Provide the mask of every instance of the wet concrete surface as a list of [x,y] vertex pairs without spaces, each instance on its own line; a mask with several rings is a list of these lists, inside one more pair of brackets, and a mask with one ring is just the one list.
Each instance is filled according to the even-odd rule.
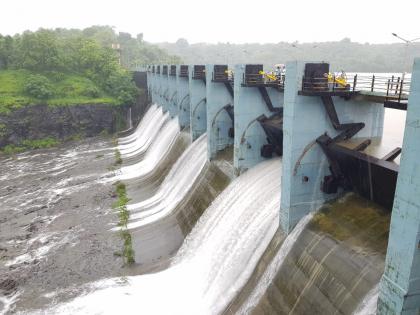
[[111,206],[115,199],[113,183],[99,183],[98,179],[105,176],[112,176],[111,168],[114,162],[114,151],[110,139],[91,138],[80,142],[70,143],[58,148],[31,151],[11,157],[0,156],[0,313],[14,313],[43,308],[68,299],[81,293],[80,285],[111,276],[122,276],[130,272],[124,266],[122,258],[114,254],[122,249],[122,242],[119,236],[110,230],[118,220]]

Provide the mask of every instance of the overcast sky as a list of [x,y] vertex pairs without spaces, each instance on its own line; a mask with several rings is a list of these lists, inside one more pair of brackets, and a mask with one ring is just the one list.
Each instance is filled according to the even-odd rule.
[[40,27],[51,28],[61,27],[72,28],[82,28],[94,25],[114,25],[118,31],[124,31],[133,34],[144,33],[145,40],[153,42],[174,41],[181,37],[186,38],[190,43],[201,42],[229,42],[233,43],[256,42],[261,43],[287,41],[291,42],[332,41],[348,37],[353,41],[376,43],[398,42],[397,38],[391,37],[391,32],[395,32],[410,39],[420,36],[420,0],[337,0],[333,1],[325,0],[210,0],[206,1],[196,0],[120,0],[116,1],[104,0],[0,0],[0,34],[14,34],[28,29],[35,30]]

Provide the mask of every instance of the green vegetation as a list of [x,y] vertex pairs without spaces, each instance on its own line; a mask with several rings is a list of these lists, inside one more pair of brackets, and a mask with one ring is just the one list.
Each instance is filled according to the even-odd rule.
[[58,145],[61,142],[56,139],[49,137],[48,138],[29,140],[28,139],[24,140],[18,145],[7,145],[0,150],[1,153],[8,154],[8,155],[17,153],[33,149],[50,148]]
[[118,224],[121,228],[120,235],[123,240],[123,245],[124,247],[121,256],[124,257],[126,263],[131,264],[135,262],[134,257],[134,251],[132,247],[132,243],[131,236],[128,230],[127,231],[127,226],[129,218],[129,212],[126,206],[129,200],[127,196],[125,183],[120,182],[115,182],[116,189],[117,201],[113,204],[112,208],[118,211],[119,222]]
[[80,104],[103,104],[120,105],[119,101],[97,87],[91,80],[78,75],[62,73],[59,77],[54,73],[44,73],[44,75],[36,74],[27,70],[8,70],[4,71],[0,71],[0,113],[5,113],[23,106],[44,103],[52,106],[56,106]]
[[121,165],[123,161],[122,160],[120,151],[117,148],[115,151],[115,164],[114,164],[115,166],[120,165]]
[[180,62],[178,58],[167,55],[162,49],[144,42],[141,34],[134,38],[126,33],[117,33],[109,26],[94,26],[83,30],[54,29],[56,30],[40,29],[35,32],[27,31],[12,37],[0,35],[0,112],[6,113],[22,106],[37,104],[47,104],[53,106],[81,104],[111,104],[118,105],[134,103],[139,92],[126,68],[130,68],[136,64],[163,61]]

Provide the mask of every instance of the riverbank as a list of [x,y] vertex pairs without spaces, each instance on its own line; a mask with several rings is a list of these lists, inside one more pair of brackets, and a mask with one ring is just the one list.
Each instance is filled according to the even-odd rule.
[[117,254],[122,249],[122,241],[118,234],[109,231],[118,222],[117,215],[112,209],[112,203],[116,201],[115,188],[111,183],[101,184],[97,179],[113,174],[109,170],[115,161],[111,139],[97,137],[63,145],[57,148],[27,152],[11,157],[0,157],[0,202],[2,206],[0,210],[0,298],[0,313],[4,312],[7,302],[18,296],[13,308],[15,312],[45,307],[59,301],[65,300],[80,293],[79,286],[86,283],[111,276],[120,276],[131,272],[124,265],[123,258]]

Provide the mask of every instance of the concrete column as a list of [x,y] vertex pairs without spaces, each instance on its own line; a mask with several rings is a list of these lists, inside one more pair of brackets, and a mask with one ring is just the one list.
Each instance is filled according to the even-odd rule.
[[[274,113],[269,110],[257,87],[249,87],[243,86],[243,78],[245,71],[245,65],[235,65],[234,100],[234,110],[235,120],[234,127],[235,131],[234,144],[234,162],[235,172],[239,174],[249,168],[265,159],[261,155],[261,147],[267,143],[267,137],[265,132],[257,120],[255,119],[262,115],[269,117]],[[283,93],[273,88],[266,88],[272,102],[273,106],[278,108],[283,106]]]
[[207,131],[207,117],[206,94],[206,84],[205,80],[193,78],[194,70],[194,65],[189,66],[189,77],[190,111],[190,127],[192,139],[193,141],[199,137]]
[[168,65],[168,74],[167,85],[168,83],[167,90],[167,106],[170,113],[171,118],[173,118],[178,115],[178,111],[177,94],[178,93],[177,88],[176,71],[174,76],[170,74],[170,70],[172,65]]
[[[327,200],[337,196],[330,194],[324,194],[320,189],[321,182],[325,176],[330,174],[328,162],[320,147],[315,142],[316,138],[325,133],[333,137],[339,134],[333,127],[327,115],[320,97],[316,96],[302,96],[297,94],[301,89],[302,80],[306,62],[294,61],[286,64],[286,74],[284,100],[283,138],[283,152],[281,198],[280,221],[281,226],[286,233],[290,232],[301,218],[311,211],[315,210]],[[365,127],[353,138],[362,137],[382,137],[384,113],[383,104],[352,100],[347,101],[339,97],[333,97],[336,110],[341,123],[365,122]]]
[[178,112],[180,128],[182,129],[186,127],[189,127],[190,123],[190,106],[189,83],[189,77],[181,77],[181,67],[185,67],[185,65],[177,65],[176,72],[176,79],[177,95],[176,95],[178,107]]
[[222,109],[229,104],[233,106],[233,98],[227,89],[224,83],[219,82],[215,82],[212,80],[214,65],[206,65],[206,88],[207,110],[207,139],[208,143],[207,147],[208,151],[208,160],[215,158],[217,151],[222,150],[228,146],[233,144],[233,139],[229,135],[229,129],[234,127],[233,126],[232,120],[226,110]]
[[420,314],[420,308],[420,158],[420,58],[416,58],[414,62],[405,129],[402,153],[392,214],[385,269],[380,285],[380,294],[378,304],[378,314]]
[[157,72],[156,82],[156,86],[157,102],[159,106],[161,106],[165,111],[165,107],[163,103],[162,92],[163,94],[163,85],[162,66],[164,65],[157,65],[159,72]]

